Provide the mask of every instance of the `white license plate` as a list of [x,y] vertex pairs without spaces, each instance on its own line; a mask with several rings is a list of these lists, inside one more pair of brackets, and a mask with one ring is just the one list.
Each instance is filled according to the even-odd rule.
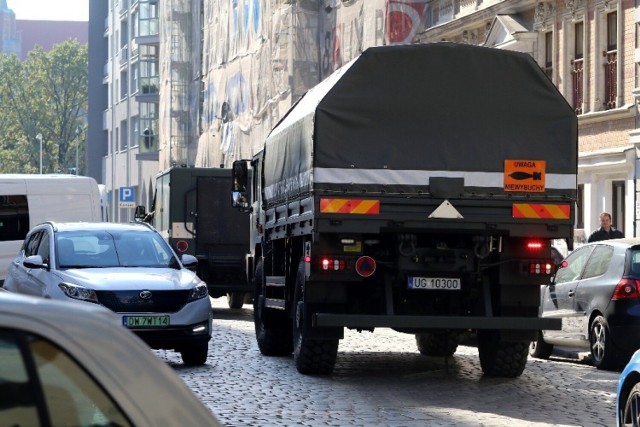
[[459,278],[449,278],[427,277],[408,277],[408,287],[411,289],[440,290],[461,290],[461,282]]

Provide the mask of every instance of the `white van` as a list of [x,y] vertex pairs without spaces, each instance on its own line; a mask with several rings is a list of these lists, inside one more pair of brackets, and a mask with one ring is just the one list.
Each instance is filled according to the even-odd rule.
[[15,258],[28,231],[36,225],[46,221],[57,221],[62,222],[77,221],[98,222],[103,221],[100,194],[97,182],[91,177],[78,176],[65,174],[0,174],[0,285],[3,284],[10,262]]

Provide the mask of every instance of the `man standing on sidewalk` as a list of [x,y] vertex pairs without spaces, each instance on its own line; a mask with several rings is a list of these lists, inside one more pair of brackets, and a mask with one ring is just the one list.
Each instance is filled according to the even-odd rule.
[[624,238],[624,234],[620,231],[611,226],[612,219],[611,216],[608,212],[602,212],[599,217],[600,224],[600,228],[592,233],[591,234],[588,239],[588,243],[610,239]]

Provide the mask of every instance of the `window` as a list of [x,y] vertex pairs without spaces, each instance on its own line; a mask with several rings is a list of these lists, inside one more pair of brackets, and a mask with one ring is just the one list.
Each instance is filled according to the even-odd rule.
[[40,240],[36,254],[41,256],[43,263],[49,265],[50,253],[49,233],[46,231],[42,231]]
[[28,239],[24,243],[24,253],[25,257],[26,257],[38,254],[38,249],[43,232],[41,231],[36,231],[30,235]]
[[606,35],[607,41],[605,57],[606,57],[604,68],[605,68],[605,94],[604,107],[608,110],[616,107],[617,89],[617,12],[612,12],[607,15],[606,23],[607,33]]
[[574,281],[579,279],[592,251],[593,247],[587,246],[575,250],[566,258],[567,266],[559,269],[554,280],[556,284]]
[[124,100],[129,95],[128,84],[129,83],[128,78],[128,74],[126,71],[122,71],[124,72],[121,72],[120,81],[120,100]]
[[594,250],[592,255],[589,259],[583,275],[583,279],[595,277],[603,275],[607,270],[611,259],[613,255],[613,248],[605,245],[598,245]]
[[607,51],[617,50],[617,12],[612,12],[607,15]]
[[138,26],[139,36],[153,36],[159,34],[159,11],[158,2],[154,0],[140,0],[139,5],[139,22]]
[[0,408],[0,419],[4,425],[40,426],[43,420],[46,425],[85,426],[131,426],[130,422],[107,394],[65,351],[46,339],[27,333],[0,328]]
[[29,209],[26,195],[0,195],[0,241],[12,241],[24,239],[29,230]]
[[623,231],[624,226],[625,222],[625,181],[612,181],[612,226],[621,231]]
[[550,78],[548,79],[553,79],[553,32],[547,32],[545,35],[545,57],[544,68],[545,74]]
[[579,184],[577,189],[576,212],[576,228],[584,229],[584,209],[583,205],[584,195],[584,184]]
[[159,94],[159,50],[158,46],[150,46],[142,45],[140,48],[140,74],[139,81],[140,87],[138,90],[140,94]]
[[120,143],[119,150],[123,151],[129,148],[129,140],[128,142],[129,136],[128,123],[126,120],[122,120],[120,124]]
[[583,71],[584,67],[584,22],[575,23],[574,30],[574,57],[572,61],[572,73],[573,93],[572,95],[573,107],[577,114],[583,114],[583,95],[584,97],[583,83],[584,75]]
[[159,111],[159,104],[155,103],[140,102],[139,105],[139,121],[140,135],[139,147],[140,153],[158,152],[157,140]]

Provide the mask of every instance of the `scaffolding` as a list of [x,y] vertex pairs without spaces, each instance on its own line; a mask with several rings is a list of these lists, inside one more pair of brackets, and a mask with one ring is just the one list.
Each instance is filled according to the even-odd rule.
[[[192,31],[195,19],[198,15],[193,2],[189,0],[168,0],[161,3],[162,22],[167,24],[161,27],[161,45],[163,49],[160,56],[162,64],[161,69],[160,108],[163,115],[160,137],[161,141],[160,164],[161,171],[173,165],[193,165],[195,159],[195,144],[190,144],[196,140],[195,131],[197,118],[192,113],[192,99],[197,99],[198,93],[197,83],[194,84],[194,51],[197,47],[193,42],[193,35]],[[190,153],[190,145],[194,146],[193,153]]]

